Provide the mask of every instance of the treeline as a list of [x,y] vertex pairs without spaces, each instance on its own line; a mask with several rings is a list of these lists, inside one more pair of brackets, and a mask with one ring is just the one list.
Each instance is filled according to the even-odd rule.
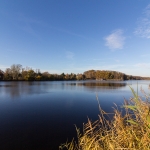
[[145,77],[137,76],[127,75],[123,73],[116,71],[100,70],[89,70],[84,72],[84,77],[85,75],[86,79],[90,79],[103,80],[150,80],[150,77]]
[[123,73],[115,71],[99,70],[90,70],[86,71],[82,74],[73,74],[75,73],[67,74],[63,74],[65,73],[59,74],[52,74],[48,72],[46,72],[40,73],[42,72],[38,69],[34,70],[33,69],[28,67],[24,68],[19,64],[13,64],[3,72],[4,71],[0,70],[0,80],[11,81],[15,80],[26,81],[47,81],[72,80],[85,80],[89,79],[104,80],[137,80],[150,79],[149,77],[147,78],[144,77],[127,75]]
[[100,70],[94,71],[96,70],[91,70],[84,72],[84,76],[85,75],[87,79],[91,79],[104,80],[125,80],[129,79],[124,73],[113,71]]
[[99,70],[90,70],[85,72],[84,71],[84,75],[85,75],[87,79],[91,79],[104,80],[139,80],[143,78],[138,76],[127,75],[123,73],[115,71]]
[[70,73],[72,74],[66,74],[62,73],[61,75],[55,74],[50,74],[49,72],[45,72],[41,73],[40,69],[37,69],[35,70],[29,67],[23,68],[22,65],[18,64],[14,64],[9,68],[8,68],[3,72],[4,71],[0,71],[0,78],[1,80],[10,81],[16,80],[25,81],[47,81],[64,80],[76,80],[76,74]]

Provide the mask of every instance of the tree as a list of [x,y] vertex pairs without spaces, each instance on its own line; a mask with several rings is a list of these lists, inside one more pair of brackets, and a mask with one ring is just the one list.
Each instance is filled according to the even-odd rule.
[[60,79],[63,80],[65,79],[65,74],[63,72],[60,76]]
[[25,80],[34,81],[35,79],[35,72],[32,70],[28,70],[26,76],[25,75]]
[[20,73],[22,66],[23,65],[18,64],[14,64],[10,67],[13,80],[18,80],[18,77]]
[[42,78],[40,79],[45,80],[49,80],[49,76],[50,76],[49,72],[44,72],[41,74]]
[[3,80],[4,74],[4,73],[1,69],[0,71],[0,80]]
[[39,81],[42,79],[42,76],[38,75],[34,78]]
[[10,68],[6,68],[4,75],[4,80],[12,80],[13,79],[12,76],[11,69]]
[[89,71],[85,71],[84,74],[87,80],[88,79],[96,79],[96,71],[94,70],[87,70]]
[[76,77],[77,80],[84,80],[85,79],[85,75],[81,74],[77,74]]

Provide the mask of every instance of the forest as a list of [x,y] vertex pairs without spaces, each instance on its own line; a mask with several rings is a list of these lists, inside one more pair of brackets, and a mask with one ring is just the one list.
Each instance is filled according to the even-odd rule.
[[29,67],[23,68],[22,65],[18,64],[14,64],[9,67],[11,68],[6,68],[5,72],[0,69],[0,80],[3,81],[52,81],[71,80],[109,80],[150,80],[150,77],[144,77],[128,75],[125,74],[117,71],[101,70],[91,70],[85,71],[82,75],[81,73],[79,74],[72,73],[68,74],[63,73],[61,74],[52,74],[48,72],[41,72],[40,69],[35,69],[35,70]]

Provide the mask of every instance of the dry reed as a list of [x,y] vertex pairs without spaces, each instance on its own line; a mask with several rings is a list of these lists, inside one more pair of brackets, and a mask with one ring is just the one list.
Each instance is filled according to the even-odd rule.
[[63,144],[58,148],[62,149],[73,150],[150,150],[150,103],[148,99],[149,98],[145,93],[145,99],[142,98],[130,87],[133,94],[133,99],[132,97],[129,101],[125,100],[124,108],[125,112],[124,116],[118,109],[114,109],[114,116],[112,120],[110,120],[106,119],[105,115],[107,114],[101,108],[99,103],[99,107],[100,113],[98,121],[92,122],[88,119],[87,123],[83,125],[83,132],[82,134],[78,128],[76,128],[78,140],[77,143],[73,138],[72,142]]

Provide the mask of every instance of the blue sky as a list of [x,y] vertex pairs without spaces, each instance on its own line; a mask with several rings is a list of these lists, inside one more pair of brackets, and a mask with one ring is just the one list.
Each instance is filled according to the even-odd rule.
[[50,73],[83,73],[83,72],[91,69],[100,70],[113,70],[122,72],[127,74],[145,76],[150,76],[150,0],[71,0],[13,0],[0,0],[0,69],[4,70],[14,64],[20,64],[24,67],[28,66],[34,69],[40,69],[42,72],[47,71]]

